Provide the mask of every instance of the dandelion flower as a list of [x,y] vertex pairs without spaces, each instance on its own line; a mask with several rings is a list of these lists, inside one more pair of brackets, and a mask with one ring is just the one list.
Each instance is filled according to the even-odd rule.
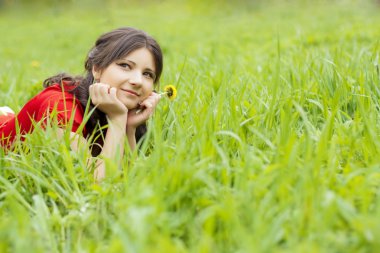
[[36,68],[40,67],[40,62],[35,60],[34,60],[29,64],[33,67]]
[[170,100],[174,100],[175,99],[177,95],[177,91],[175,86],[171,85],[168,85],[164,87],[164,92],[161,94],[166,94]]

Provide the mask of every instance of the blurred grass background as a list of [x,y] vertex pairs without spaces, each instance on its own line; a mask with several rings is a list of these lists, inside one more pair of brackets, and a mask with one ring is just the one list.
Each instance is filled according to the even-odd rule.
[[[49,132],[35,132],[27,141],[24,148],[0,157],[0,252],[310,252],[376,252],[380,246],[379,197],[380,174],[379,109],[380,84],[379,61],[379,2],[367,0],[315,1],[116,1],[0,1],[0,102],[18,111],[26,101],[40,90],[44,79],[61,71],[77,74],[83,73],[83,62],[88,51],[99,34],[121,26],[131,26],[145,30],[159,41],[165,54],[162,84],[176,84],[179,94],[175,102],[162,101],[150,125],[149,137],[140,154],[134,154],[125,165],[124,177],[111,177],[101,185],[93,185],[89,174],[84,172],[85,155],[71,153],[65,144],[52,139]],[[116,166],[110,162],[110,170]]]

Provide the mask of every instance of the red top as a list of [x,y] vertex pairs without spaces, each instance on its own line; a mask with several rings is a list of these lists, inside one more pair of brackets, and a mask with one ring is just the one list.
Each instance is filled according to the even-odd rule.
[[[76,86],[74,86],[65,84],[62,88],[60,85],[56,84],[45,89],[30,100],[25,105],[17,115],[9,114],[6,116],[0,116],[0,145],[7,146],[11,144],[16,136],[17,130],[18,128],[22,135],[33,132],[35,122],[42,122],[44,125],[49,117],[50,113],[54,112],[52,115],[57,118],[59,126],[65,127],[70,126],[71,120],[72,118],[72,126],[71,131],[76,132],[83,120],[84,111],[79,101],[74,96],[74,95],[68,92]],[[84,129],[82,133],[86,133]]]

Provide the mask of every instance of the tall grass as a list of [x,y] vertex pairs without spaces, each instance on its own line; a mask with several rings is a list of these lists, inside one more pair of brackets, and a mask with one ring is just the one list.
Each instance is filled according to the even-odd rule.
[[226,2],[217,10],[214,4],[168,1],[157,3],[123,3],[119,1],[104,2],[101,9],[71,0],[66,6],[41,6],[33,9],[18,9],[12,5],[1,9],[0,28],[2,35],[0,53],[0,101],[16,110],[41,89],[43,79],[62,70],[80,75],[85,54],[99,34],[119,26],[134,26],[145,30],[158,39],[165,53],[165,66],[161,86],[170,83],[177,86],[179,95],[175,101],[162,100],[149,124],[149,132],[139,151],[128,155],[120,172],[112,161],[108,161],[108,177],[102,184],[94,184],[90,173],[85,170],[86,152],[73,153],[69,148],[69,140],[59,141],[53,138],[54,129],[37,130],[12,152],[0,154],[0,252],[375,252],[380,248],[379,193],[380,180],[379,61],[379,15],[375,5],[364,1],[315,4],[305,1],[269,5],[240,3],[234,6]]

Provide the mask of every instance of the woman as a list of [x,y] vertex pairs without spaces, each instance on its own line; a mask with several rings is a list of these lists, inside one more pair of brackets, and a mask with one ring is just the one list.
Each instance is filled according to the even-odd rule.
[[[63,128],[71,128],[73,139],[71,145],[74,150],[79,142],[90,142],[92,156],[121,159],[124,153],[124,142],[126,137],[132,150],[136,148],[136,143],[146,131],[145,122],[152,114],[161,96],[153,92],[154,88],[158,84],[163,66],[162,52],[157,42],[145,32],[131,28],[120,28],[104,34],[98,38],[94,46],[90,51],[85,62],[86,77],[74,76],[62,73],[44,80],[44,90],[29,101],[17,115],[4,111],[0,117],[0,138],[2,146],[9,148],[16,137],[18,132],[22,135],[32,132],[36,122],[41,122],[43,127],[53,114],[59,127],[58,136],[63,134]],[[106,174],[104,159],[98,159],[94,173],[94,178],[98,181],[104,178]],[[84,119],[86,107],[88,109],[90,117],[85,123],[85,127],[81,128]]]

